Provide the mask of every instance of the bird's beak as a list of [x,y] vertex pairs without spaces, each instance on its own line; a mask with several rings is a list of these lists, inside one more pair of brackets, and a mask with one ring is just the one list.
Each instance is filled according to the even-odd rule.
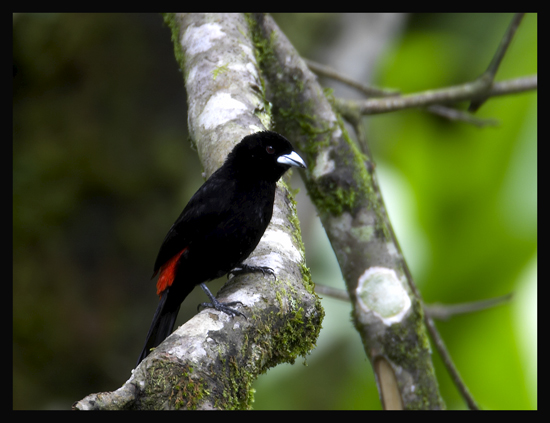
[[292,166],[302,168],[306,168],[306,164],[303,160],[296,152],[292,151],[291,153],[284,155],[281,156],[277,158],[277,162],[283,164],[290,166]]

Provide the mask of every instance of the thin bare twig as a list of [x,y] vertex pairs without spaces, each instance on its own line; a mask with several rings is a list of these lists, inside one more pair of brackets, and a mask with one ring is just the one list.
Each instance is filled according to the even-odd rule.
[[326,296],[348,302],[351,300],[348,293],[346,290],[342,289],[335,288],[324,285],[319,284],[315,284],[315,291],[317,294]]
[[383,97],[399,95],[399,91],[378,88],[363,84],[352,79],[325,65],[312,61],[308,59],[304,59],[310,70],[311,70],[318,75],[327,77],[341,82],[363,93],[368,97]]
[[[424,321],[428,331],[445,365],[445,366],[457,388],[471,410],[478,410],[479,408],[475,400],[468,389],[452,359],[450,354],[441,336],[438,331],[432,318],[426,313],[424,313]],[[411,288],[420,301],[424,304],[419,291],[415,284],[410,271],[406,262],[404,261],[405,272]]]
[[[510,301],[514,294],[510,293],[505,295],[493,298],[482,300],[456,304],[446,304],[436,303],[424,305],[424,310],[427,315],[436,320],[446,320],[457,315],[466,314],[489,309],[501,305]],[[336,299],[349,302],[350,298],[348,292],[343,289],[335,288],[320,284],[315,284],[315,290],[317,294]]]
[[455,304],[444,304],[436,303],[425,306],[426,314],[435,319],[440,320],[447,320],[451,317],[461,314],[465,314],[488,309],[509,302],[514,294],[510,293],[505,295],[493,298],[477,301]]
[[492,60],[486,72],[494,78],[497,72],[500,65],[516,31],[520,24],[525,14],[526,13],[516,13],[513,18],[505,34],[502,39]]
[[492,87],[490,91],[490,96],[498,96],[519,93],[523,92],[537,89],[537,75],[533,75],[526,77],[521,77],[498,82],[494,82]]
[[478,410],[479,408],[477,404],[463,380],[457,368],[454,364],[443,340],[438,331],[432,318],[426,314],[424,320],[431,337],[450,375],[462,396],[465,400],[470,410]]
[[499,121],[495,119],[484,119],[478,118],[464,111],[453,108],[435,104],[434,105],[428,106],[427,110],[434,114],[447,119],[451,121],[460,121],[468,123],[478,127],[491,126],[498,126]]
[[[484,84],[479,80],[455,86],[415,93],[400,96],[362,100],[337,100],[337,104],[342,104],[343,107],[350,104],[355,105],[360,113],[366,115],[385,113],[409,108],[424,107],[437,104],[446,104],[472,100],[482,95],[485,89]],[[488,93],[487,97],[497,96],[517,93],[537,88],[537,76],[532,76],[519,78],[502,81],[493,84]]]
[[498,47],[496,52],[491,61],[487,69],[478,79],[481,82],[485,85],[485,90],[487,94],[480,98],[472,100],[468,110],[472,112],[476,112],[490,96],[488,94],[493,83],[495,76],[515,33],[525,13],[516,13],[513,18]]

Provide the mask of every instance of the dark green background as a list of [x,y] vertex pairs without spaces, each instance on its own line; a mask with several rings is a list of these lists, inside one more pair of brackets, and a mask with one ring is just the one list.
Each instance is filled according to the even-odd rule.
[[[156,306],[154,282],[149,279],[156,254],[168,228],[202,181],[200,164],[187,139],[186,101],[182,75],[175,61],[169,32],[160,15],[110,14],[16,14],[13,21],[13,409],[65,409],[89,393],[117,389],[129,377]],[[390,215],[415,278],[427,302],[465,302],[515,292],[513,303],[437,324],[466,383],[482,407],[494,409],[536,409],[537,135],[537,94],[531,93],[492,99],[480,109],[477,116],[499,119],[499,126],[480,129],[464,123],[452,123],[417,110],[366,118],[369,139]],[[487,66],[512,15],[409,15],[401,35],[386,48],[377,66],[375,84],[410,92],[462,83],[478,76]],[[273,369],[257,380],[255,409],[380,409],[372,371],[350,322],[349,305],[329,298],[322,300],[327,312],[317,348],[303,361]],[[339,35],[338,16],[333,14],[276,15],[283,30],[306,58],[322,57],[323,49]],[[299,212],[313,280],[341,288],[344,284],[316,214],[305,207]],[[533,74],[537,72],[537,15],[526,15],[497,75],[497,80]],[[433,354],[442,393],[449,409],[465,407],[437,357]],[[180,323],[191,317],[204,294],[195,291],[182,308]],[[297,197],[302,207],[307,200],[304,188]]]

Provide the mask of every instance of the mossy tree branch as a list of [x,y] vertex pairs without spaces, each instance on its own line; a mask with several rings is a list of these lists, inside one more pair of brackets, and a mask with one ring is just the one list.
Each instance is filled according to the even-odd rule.
[[[262,14],[180,14],[168,15],[166,20],[172,29],[176,58],[184,71],[189,101],[189,128],[207,177],[219,166],[232,146],[245,135],[271,126],[271,111],[277,124],[275,129],[291,139],[307,158],[308,170],[303,176],[310,196],[316,206],[342,270],[353,309],[352,316],[374,370],[384,408],[435,409],[444,407],[434,372],[425,323],[433,330],[431,319],[424,319],[423,304],[391,227],[376,178],[374,161],[365,142],[361,144],[362,151],[350,137],[337,113],[347,107],[355,120],[364,114],[414,107],[429,107],[464,100],[482,102],[489,96],[518,92],[536,87],[536,77],[487,84],[480,80],[458,86],[411,95],[380,98],[345,104],[334,99],[322,89],[314,75],[270,17]],[[255,275],[244,276],[234,280],[219,292],[226,301],[241,301],[247,305],[248,322],[228,319],[210,310],[204,311],[181,327],[143,362],[124,386],[111,393],[93,394],[76,404],[74,408],[247,408],[251,401],[250,385],[257,375],[271,366],[307,353],[317,338],[323,313],[312,286],[305,262],[293,201],[285,185],[281,182],[272,226],[250,261],[276,268],[277,282]],[[386,96],[396,94],[383,91],[377,95]]]
[[423,323],[423,311],[418,297],[413,294],[406,276],[403,257],[394,237],[376,180],[372,158],[362,153],[348,135],[342,121],[334,111],[331,102],[313,74],[270,16],[256,14],[251,17],[254,23],[254,39],[260,55],[259,62],[265,76],[268,98],[272,102],[277,129],[295,142],[308,159],[308,171],[303,175],[310,197],[316,206],[341,268],[353,306],[353,319],[376,374],[381,400],[385,408],[436,409],[444,407],[434,372],[426,329]]
[[[362,115],[388,112],[413,107],[421,107],[454,120],[461,120],[480,126],[495,123],[491,120],[482,120],[445,105],[470,100],[473,112],[489,97],[516,93],[536,89],[537,76],[494,82],[495,73],[523,15],[516,14],[488,70],[479,79],[457,86],[402,96],[397,93],[361,85],[342,76],[336,76],[345,83],[363,91],[368,96],[383,97],[364,100],[345,100],[325,99],[320,88],[302,60],[270,17],[254,15],[257,28],[256,44],[264,51],[260,62],[268,78],[268,98],[273,102],[275,119],[282,132],[296,140],[309,159],[310,167],[304,176],[309,193],[317,208],[337,257],[346,282],[354,310],[355,323],[377,376],[380,394],[384,408],[439,408],[444,405],[438,393],[429,353],[422,345],[428,329],[454,381],[470,408],[478,407],[458,373],[431,318],[426,315],[422,325],[422,299],[405,262],[389,221],[375,175],[372,157],[358,123]],[[356,149],[338,116],[329,110],[329,102],[340,112],[344,112],[356,129],[361,152]],[[333,70],[307,62],[316,72],[335,77]],[[402,356],[393,356],[397,339],[401,350],[413,353]],[[419,387],[422,392],[413,395],[406,389]],[[403,375],[403,362],[410,366],[406,370],[411,372]],[[382,313],[391,309],[390,318]],[[410,302],[399,300],[406,297]]]
[[[233,318],[211,309],[205,309],[176,330],[137,367],[128,381],[116,391],[90,395],[74,405],[74,409],[221,409],[250,408],[253,398],[252,383],[259,374],[280,363],[293,362],[297,357],[307,355],[316,342],[324,312],[314,291],[306,265],[294,200],[286,184],[281,181],[278,186],[272,220],[261,242],[247,262],[270,267],[276,272],[276,281],[269,275],[248,274],[232,278],[217,295],[223,301],[241,301],[248,319],[240,317]],[[190,135],[197,149],[207,177],[220,166],[228,153],[245,135],[269,128],[271,118],[266,104],[247,22],[242,14],[175,14],[164,17],[172,30],[176,57],[184,73],[189,109],[188,116]]]

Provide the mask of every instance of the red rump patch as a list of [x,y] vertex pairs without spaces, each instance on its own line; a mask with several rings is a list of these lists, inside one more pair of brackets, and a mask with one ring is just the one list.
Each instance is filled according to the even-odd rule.
[[175,278],[177,267],[178,261],[180,257],[187,249],[187,247],[175,255],[163,265],[160,268],[160,272],[157,283],[157,295],[160,297],[164,290],[171,286]]

